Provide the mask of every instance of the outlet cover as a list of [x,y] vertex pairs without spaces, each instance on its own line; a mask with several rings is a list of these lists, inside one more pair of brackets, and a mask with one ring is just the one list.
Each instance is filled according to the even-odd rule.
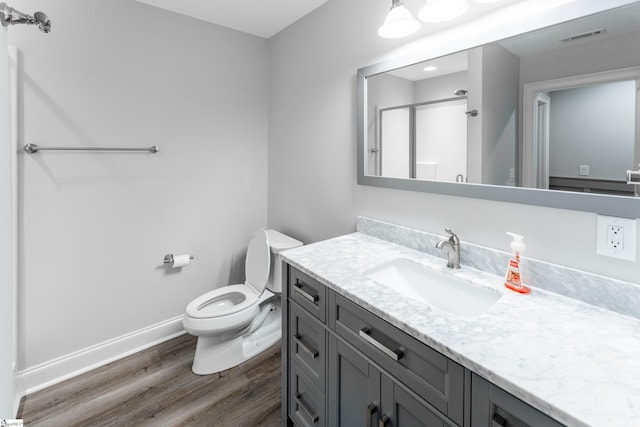
[[579,165],[579,175],[582,176],[589,176],[589,165]]
[[607,256],[633,261],[636,261],[637,252],[636,248],[637,232],[637,220],[624,218],[613,217],[597,215],[597,244],[596,250],[597,254]]

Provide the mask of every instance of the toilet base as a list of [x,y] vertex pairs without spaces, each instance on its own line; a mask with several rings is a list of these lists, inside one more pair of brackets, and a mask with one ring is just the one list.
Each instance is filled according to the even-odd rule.
[[227,336],[220,337],[216,336],[209,337],[203,336],[198,337],[192,370],[195,375],[207,375],[219,372],[234,367],[259,354],[279,341],[282,335],[280,307],[276,305],[273,310],[268,313],[262,325],[254,331],[243,335],[231,338]]

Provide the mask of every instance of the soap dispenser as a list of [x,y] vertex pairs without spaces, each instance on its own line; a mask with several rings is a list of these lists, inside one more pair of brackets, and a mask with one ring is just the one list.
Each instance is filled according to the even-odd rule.
[[510,246],[512,250],[512,256],[509,263],[505,280],[505,286],[514,291],[524,294],[530,293],[531,289],[522,282],[522,272],[523,268],[522,264],[521,255],[525,249],[525,245],[523,241],[524,237],[520,235],[511,232],[507,232],[513,239]]

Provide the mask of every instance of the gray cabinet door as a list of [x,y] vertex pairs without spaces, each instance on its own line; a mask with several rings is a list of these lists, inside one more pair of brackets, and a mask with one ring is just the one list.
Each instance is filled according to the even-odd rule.
[[381,380],[381,410],[379,427],[434,427],[457,426],[454,422],[448,419],[441,413],[419,397],[414,393],[401,385],[395,380],[383,374]]
[[380,409],[380,371],[370,364],[359,354],[334,336],[330,335],[328,341],[329,374],[327,398],[328,410],[328,425],[338,427],[365,426],[370,427],[378,425]]
[[475,374],[472,374],[471,385],[471,426],[476,427],[561,427],[563,425],[498,387]]

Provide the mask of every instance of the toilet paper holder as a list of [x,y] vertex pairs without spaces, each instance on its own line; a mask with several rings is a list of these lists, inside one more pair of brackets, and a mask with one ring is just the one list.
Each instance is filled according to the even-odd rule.
[[[166,264],[173,264],[174,262],[174,255],[170,253],[164,256],[163,263]],[[193,261],[194,257],[193,255],[189,255],[189,259]]]

